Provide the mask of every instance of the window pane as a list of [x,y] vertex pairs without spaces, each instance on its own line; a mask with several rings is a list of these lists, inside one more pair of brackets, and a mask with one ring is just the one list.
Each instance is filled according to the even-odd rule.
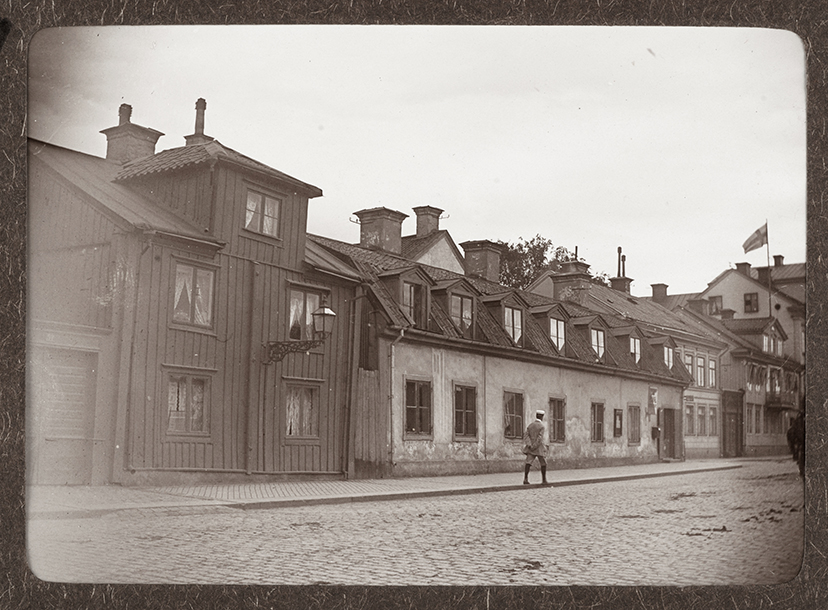
[[192,298],[192,289],[193,267],[179,264],[176,268],[175,291],[175,304],[173,317],[174,321],[183,322],[191,322]]
[[304,323],[304,339],[309,340],[313,340],[313,312],[320,308],[320,295],[313,293],[308,293],[305,295],[306,301]]
[[170,378],[168,386],[168,432],[182,432],[186,431],[186,414],[185,410],[186,400],[186,380],[183,378]]
[[262,195],[257,193],[249,192],[248,193],[246,209],[245,226],[246,229],[259,232],[261,220],[261,207]]
[[304,293],[296,290],[291,290],[290,295],[290,301],[289,338],[298,340],[302,338],[302,324],[304,313]]
[[265,197],[265,201],[262,232],[269,235],[277,236],[278,232],[279,206],[281,201],[269,197]]
[[192,395],[190,419],[190,431],[204,431],[204,405],[205,381],[200,379],[194,379],[192,382]]
[[196,274],[194,323],[205,326],[211,325],[212,311],[212,301],[213,281],[214,273],[208,270],[197,269]]

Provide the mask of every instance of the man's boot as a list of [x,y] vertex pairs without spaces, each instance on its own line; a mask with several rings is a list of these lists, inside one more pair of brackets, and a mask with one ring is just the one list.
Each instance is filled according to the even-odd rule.
[[531,465],[526,463],[525,467],[525,471],[523,484],[529,484],[528,476],[530,471]]
[[543,486],[548,484],[546,476],[546,466],[541,466],[542,482]]

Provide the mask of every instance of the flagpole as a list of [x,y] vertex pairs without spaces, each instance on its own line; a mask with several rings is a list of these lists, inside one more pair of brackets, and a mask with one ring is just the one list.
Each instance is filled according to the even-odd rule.
[[771,294],[772,290],[771,274],[772,272],[770,264],[769,247],[769,230],[767,218],[766,219],[766,244],[767,266],[768,295],[769,316],[773,317]]

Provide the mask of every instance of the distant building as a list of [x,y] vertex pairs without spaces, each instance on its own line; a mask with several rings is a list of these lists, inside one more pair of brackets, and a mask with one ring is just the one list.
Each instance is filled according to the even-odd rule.
[[736,269],[726,270],[709,283],[707,289],[699,293],[668,295],[666,284],[653,284],[653,297],[646,299],[689,315],[712,337],[725,342],[728,346],[722,357],[720,378],[724,415],[723,419],[722,452],[723,456],[779,454],[788,452],[784,436],[789,422],[803,406],[805,381],[805,302],[805,264],[784,265],[782,256],[774,256],[774,266],[751,269],[749,263],[738,263]]

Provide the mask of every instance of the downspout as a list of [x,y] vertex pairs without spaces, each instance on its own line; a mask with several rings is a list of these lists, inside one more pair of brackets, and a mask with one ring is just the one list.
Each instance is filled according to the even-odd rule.
[[356,288],[349,314],[349,336],[351,343],[348,382],[348,397],[344,417],[345,426],[342,459],[343,469],[346,480],[354,477],[355,472],[355,437],[356,427],[353,421],[353,415],[356,411],[356,403],[358,399],[359,385],[358,381],[361,347],[362,330],[361,326],[362,314],[362,299],[367,298],[361,285]]
[[400,327],[398,336],[391,342],[389,350],[389,359],[390,363],[389,372],[389,384],[390,388],[389,399],[389,413],[387,442],[391,468],[393,468],[394,445],[393,430],[393,418],[394,400],[395,396],[394,392],[395,352],[395,345],[404,337],[405,329]]
[[[151,243],[145,243],[138,256],[135,274],[132,287],[133,295],[132,328],[130,340],[130,350],[127,377],[127,386],[126,405],[124,423],[124,468],[131,473],[135,471],[132,459],[132,444],[130,436],[132,428],[131,421],[133,410],[133,370],[134,366],[136,334],[140,286],[141,262],[145,254],[151,247]],[[115,440],[117,445],[117,421],[116,424],[116,436]]]
[[[488,458],[487,446],[488,446],[487,426],[488,412],[487,389],[487,357],[484,353],[483,358],[483,406],[483,448],[484,462],[487,462]],[[485,471],[488,472],[488,466],[486,466]]]

